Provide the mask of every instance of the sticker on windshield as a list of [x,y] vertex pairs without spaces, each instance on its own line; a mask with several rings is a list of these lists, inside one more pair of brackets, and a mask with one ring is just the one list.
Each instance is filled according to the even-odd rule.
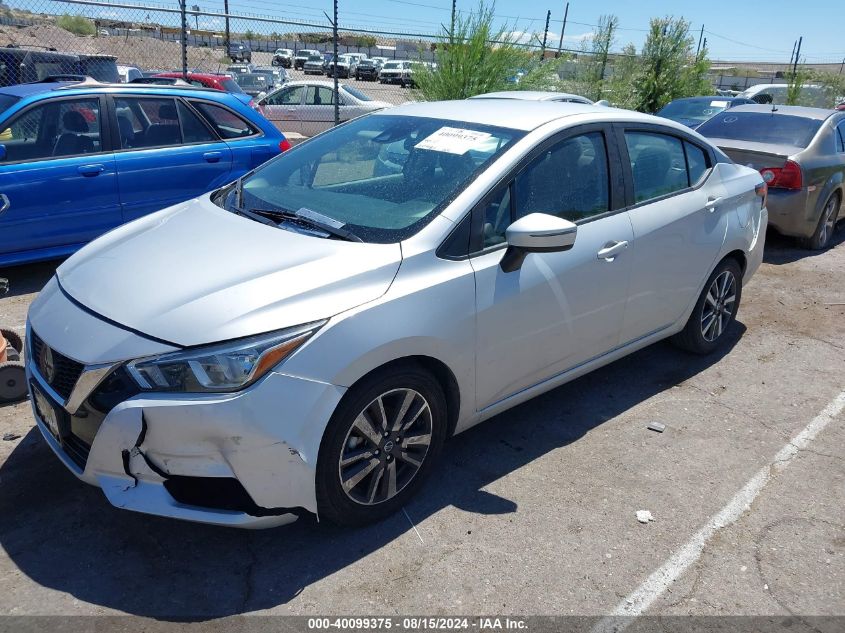
[[716,101],[711,101],[710,106],[713,107],[718,107],[727,108],[728,106],[728,101],[718,100],[714,100]]
[[461,155],[472,149],[482,145],[493,136],[489,133],[458,128],[442,127],[415,145],[415,148],[449,153]]

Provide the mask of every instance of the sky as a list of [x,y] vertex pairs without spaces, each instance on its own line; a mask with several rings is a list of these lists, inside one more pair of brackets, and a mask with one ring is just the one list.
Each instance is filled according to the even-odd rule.
[[[563,47],[577,49],[584,38],[590,38],[601,14],[615,14],[619,19],[619,30],[612,50],[619,51],[626,43],[633,43],[639,49],[644,41],[650,18],[671,15],[683,17],[691,23],[691,30],[697,39],[703,24],[711,60],[789,62],[796,39],[803,35],[801,60],[811,63],[841,63],[845,57],[845,0],[769,0],[765,2],[744,0],[570,0]],[[405,33],[436,34],[450,19],[452,0],[338,0],[341,26]],[[520,34],[537,33],[541,39],[547,11],[552,11],[548,37],[549,46],[557,47],[562,26],[565,0],[504,0],[498,0],[494,6],[498,24]],[[323,10],[331,16],[333,0],[229,0],[229,13],[261,15],[291,20],[327,23]],[[89,15],[113,13],[117,10],[38,0],[37,5],[69,7]],[[203,10],[222,11],[224,0],[187,0],[189,7],[196,3]],[[152,6],[178,7],[178,0],[120,0],[127,4],[146,4]],[[478,7],[478,0],[457,0],[457,10],[468,12]],[[5,0],[13,6],[34,6],[37,0]],[[199,27],[216,28],[213,18],[199,18]]]

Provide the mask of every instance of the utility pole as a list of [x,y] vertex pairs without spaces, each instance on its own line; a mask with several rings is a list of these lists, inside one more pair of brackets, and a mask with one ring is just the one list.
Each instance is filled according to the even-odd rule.
[[551,13],[551,10],[548,10],[545,24],[545,28],[543,36],[541,51],[540,59],[543,60],[545,56],[546,45]]
[[194,11],[196,28],[197,32],[199,30],[198,21],[199,13],[201,9],[200,9],[199,5],[193,5],[192,8],[193,13]]
[[225,24],[225,39],[226,55],[228,55],[230,51],[230,30],[229,9],[229,5],[228,0],[224,0]]
[[797,67],[800,56],[800,52],[803,40],[803,36],[800,36],[798,42],[794,59],[793,66],[793,80],[797,73]]
[[564,16],[561,31],[558,50],[555,57],[558,58],[560,57],[562,50],[562,46],[566,24],[568,16],[569,2],[566,2]]
[[696,53],[696,57],[698,56],[701,50],[702,46],[703,37],[704,31],[704,24],[702,24],[700,35],[698,42],[698,47]]
[[843,60],[840,66],[840,69],[838,74],[841,75],[843,74],[843,69],[845,69],[845,58],[843,58]]
[[456,0],[452,0],[451,20],[450,31],[450,43],[454,43],[454,32],[456,20]]
[[187,0],[180,0],[181,28],[181,36],[180,40],[182,59],[182,69],[183,79],[187,80],[187,26],[186,3]]
[[333,18],[332,22],[333,30],[333,53],[334,57],[333,70],[334,110],[334,124],[337,125],[340,123],[339,98],[338,77],[338,0],[334,0],[333,5]]

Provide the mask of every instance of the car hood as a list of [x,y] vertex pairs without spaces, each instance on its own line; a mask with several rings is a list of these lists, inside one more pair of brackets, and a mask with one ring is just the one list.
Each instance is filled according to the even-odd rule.
[[182,203],[118,228],[82,249],[58,268],[57,277],[65,293],[87,309],[125,327],[179,346],[193,346],[258,334],[327,318],[379,298],[388,290],[402,260],[400,244],[368,244],[315,237],[268,226],[231,213],[214,205],[208,195]]

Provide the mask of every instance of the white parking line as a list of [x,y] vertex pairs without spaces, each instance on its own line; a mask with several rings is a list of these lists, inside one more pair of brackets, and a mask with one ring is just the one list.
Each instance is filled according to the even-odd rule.
[[633,622],[633,617],[643,614],[666,590],[676,580],[700,557],[707,542],[717,531],[730,525],[739,519],[747,510],[772,477],[787,467],[801,449],[805,449],[830,422],[845,409],[845,390],[830,402],[814,419],[787,444],[762,468],[755,474],[733,498],[659,568],[653,573],[608,616],[599,621],[593,629],[593,633],[609,633],[622,631]]

